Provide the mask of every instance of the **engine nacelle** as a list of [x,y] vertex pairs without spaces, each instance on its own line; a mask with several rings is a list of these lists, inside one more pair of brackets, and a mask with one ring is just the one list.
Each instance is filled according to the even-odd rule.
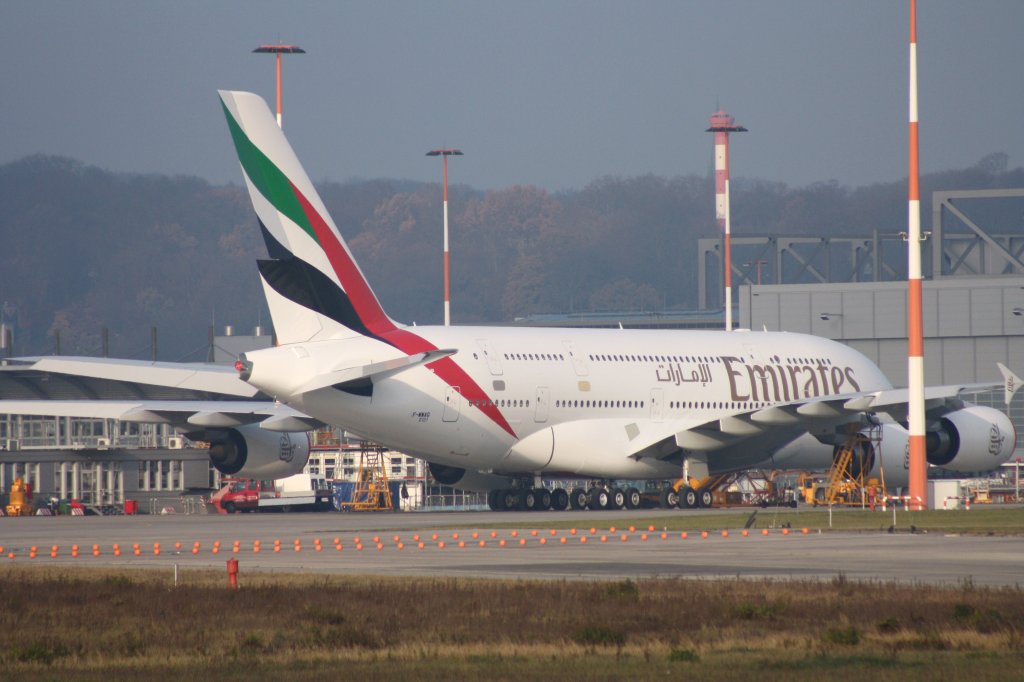
[[308,460],[310,449],[309,436],[305,433],[272,432],[262,429],[257,425],[248,425],[235,428],[207,430],[201,438],[210,441],[209,455],[213,466],[223,474],[242,478],[269,479],[285,478],[302,471]]
[[502,476],[474,471],[468,471],[462,468],[431,463],[428,466],[431,474],[438,483],[471,492],[487,492],[498,489],[510,488],[512,484],[512,479]]
[[[929,464],[955,472],[971,472],[992,470],[1011,459],[1016,437],[1012,424],[1005,414],[992,408],[980,406],[969,406],[945,415],[939,422],[939,428],[926,432],[926,457]],[[895,423],[886,423],[881,426],[880,452],[876,452],[873,442],[867,438],[857,446],[851,466],[853,475],[858,475],[862,468],[869,478],[881,478],[883,472],[887,487],[905,487],[909,481],[909,434],[903,426]]]
[[[909,434],[900,424],[886,423],[880,426],[881,436],[877,443],[871,439],[868,433],[861,433],[865,438],[854,446],[854,452],[850,465],[851,474],[858,478],[863,471],[865,480],[875,479],[880,482],[883,478],[887,488],[905,487],[909,481],[908,452]],[[841,446],[837,446],[833,452],[833,459],[838,458]]]
[[973,472],[988,471],[996,468],[1009,460],[1015,447],[1016,435],[1012,423],[1004,413],[990,407],[978,406],[970,406],[947,414],[940,421],[940,429],[927,433],[927,459],[930,464],[946,469],[959,472]]

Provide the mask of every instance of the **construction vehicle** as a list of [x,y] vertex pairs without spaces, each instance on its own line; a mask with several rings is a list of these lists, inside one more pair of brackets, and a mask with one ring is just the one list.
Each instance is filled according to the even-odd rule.
[[313,479],[307,474],[301,473],[278,481],[250,479],[224,479],[224,485],[210,499],[218,513],[232,513],[246,511],[323,511],[332,509],[332,491],[322,479]]
[[32,500],[31,487],[25,483],[21,477],[17,477],[12,484],[9,495],[9,503],[6,507],[6,512],[7,516],[32,516]]

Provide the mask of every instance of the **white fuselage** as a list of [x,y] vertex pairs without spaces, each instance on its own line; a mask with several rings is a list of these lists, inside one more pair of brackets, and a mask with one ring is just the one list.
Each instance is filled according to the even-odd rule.
[[[458,349],[450,358],[373,379],[372,393],[329,387],[301,393],[301,387],[316,377],[406,356],[390,345],[367,337],[301,343],[248,353],[253,385],[311,415],[430,462],[494,473],[569,475],[609,478],[652,478],[679,475],[679,463],[651,457],[630,457],[631,453],[670,434],[731,415],[746,414],[763,407],[814,397],[890,388],[888,380],[870,360],[847,346],[822,338],[791,333],[753,332],[557,329],[482,327],[411,327],[405,329],[439,349]],[[544,439],[543,450],[560,433],[579,437],[580,451],[555,461],[534,455],[528,441]],[[456,382],[438,366],[449,360],[465,373]],[[752,459],[768,461],[784,444],[752,454]],[[816,457],[831,450],[808,438]]]

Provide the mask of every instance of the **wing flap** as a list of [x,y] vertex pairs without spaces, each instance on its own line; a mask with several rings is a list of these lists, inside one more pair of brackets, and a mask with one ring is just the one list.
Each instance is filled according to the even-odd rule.
[[[169,424],[182,427],[193,426],[216,428],[227,428],[260,422],[270,421],[269,431],[305,431],[320,427],[320,421],[284,404],[267,401],[136,401],[70,400],[66,401],[40,400],[6,401],[0,400],[0,413],[22,415],[111,419],[136,423]],[[298,428],[282,428],[293,425]]]

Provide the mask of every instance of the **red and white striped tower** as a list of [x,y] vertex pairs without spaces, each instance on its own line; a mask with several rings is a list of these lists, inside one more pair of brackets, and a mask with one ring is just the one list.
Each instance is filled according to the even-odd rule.
[[278,127],[282,127],[282,72],[281,68],[282,54],[287,53],[293,53],[304,54],[305,50],[295,45],[269,44],[260,46],[252,51],[255,53],[276,53],[276,110]]
[[428,152],[426,156],[441,156],[443,160],[443,264],[444,290],[444,326],[450,326],[450,298],[449,253],[448,206],[448,176],[447,165],[449,156],[464,155],[459,149],[436,149]]
[[919,177],[919,133],[918,128],[916,0],[910,0],[909,113],[908,228],[907,238],[908,250],[908,372],[909,406],[908,424],[909,434],[909,492],[911,509],[924,509],[927,505],[927,475],[924,392],[924,355],[922,305],[921,240]]
[[714,133],[715,178],[716,200],[716,219],[719,229],[724,233],[724,293],[726,318],[725,329],[731,331],[733,327],[732,320],[731,253],[731,237],[729,183],[729,154],[728,150],[729,132],[747,132],[746,128],[736,125],[733,117],[720,109],[709,118],[710,127],[705,131]]

